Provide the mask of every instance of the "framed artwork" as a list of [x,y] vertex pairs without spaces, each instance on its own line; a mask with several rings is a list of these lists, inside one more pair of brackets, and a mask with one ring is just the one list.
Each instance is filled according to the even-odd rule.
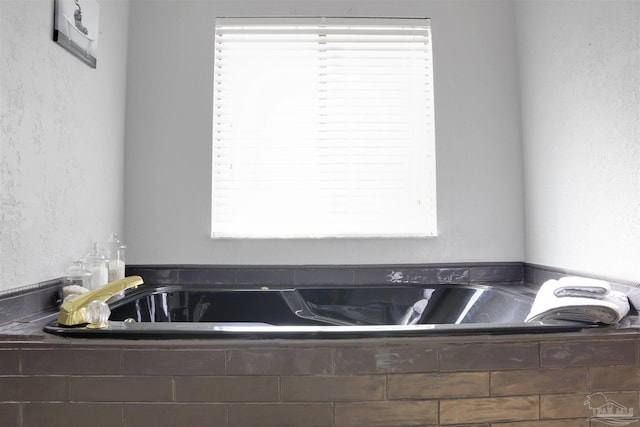
[[54,0],[54,25],[53,40],[65,49],[80,59],[92,68],[96,68],[97,62],[98,41],[99,31],[99,6],[97,0]]

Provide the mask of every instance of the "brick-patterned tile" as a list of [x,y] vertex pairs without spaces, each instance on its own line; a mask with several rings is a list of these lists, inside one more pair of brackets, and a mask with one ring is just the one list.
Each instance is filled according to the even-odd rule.
[[0,401],[19,401],[24,402],[35,401],[69,401],[70,395],[69,389],[70,377],[66,376],[0,376]]
[[167,403],[124,403],[124,418],[126,427],[175,427],[179,426],[192,427],[222,427],[227,425],[227,409],[225,404],[205,404],[199,403],[195,404]]
[[514,421],[537,420],[539,412],[539,401],[538,396],[515,396],[511,397],[480,398],[462,399],[440,400],[440,424],[480,423],[485,422]]
[[121,351],[110,349],[67,349],[53,348],[51,349],[23,349],[20,353],[22,365],[21,370],[21,374],[46,375],[99,375],[120,374],[122,370]]
[[590,427],[590,422],[583,418],[583,419],[550,420],[514,422],[500,423],[492,423],[490,427]]
[[299,404],[301,403],[275,403],[273,404],[229,404],[229,416],[228,423],[229,427],[246,427],[250,426],[271,427],[328,427],[333,425],[333,410],[331,404],[327,403]]
[[[598,407],[608,399],[610,399],[628,408],[633,408],[634,415],[638,413],[638,393],[634,392],[609,392],[604,394],[590,393],[542,395],[540,405],[540,419],[547,419],[587,418],[594,415],[592,408]],[[589,399],[591,407],[586,403]]]
[[363,427],[416,426],[433,425],[438,423],[438,403],[434,400],[426,400],[424,401],[400,401],[378,402],[336,403],[335,408],[335,427]]
[[279,400],[279,386],[278,377],[244,376],[198,377],[175,377],[175,385],[176,401],[183,402],[273,402]]
[[581,367],[572,367],[574,368],[528,370],[496,371],[491,373],[491,395],[517,395],[570,392],[585,392],[588,390],[587,385],[587,368]]
[[19,368],[20,364],[19,359],[20,350],[16,349],[10,349],[4,350],[0,350],[0,375],[11,375],[19,373]]
[[404,374],[388,375],[388,399],[432,398],[463,397],[480,397],[489,395],[489,372],[450,372],[446,373]]
[[439,365],[441,370],[454,370],[458,371],[479,370],[498,370],[535,368],[539,367],[538,346],[537,342],[523,342],[513,343],[508,342],[504,343],[477,343],[444,345],[439,351]]
[[608,340],[598,341],[588,340],[590,341],[566,342],[545,342],[541,343],[541,366],[548,367],[589,366],[632,365],[636,363],[636,341],[630,340]]
[[336,349],[335,362],[335,374],[365,374],[388,373],[404,373],[433,371],[437,369],[437,349],[433,346],[368,346],[370,347],[342,348]]
[[23,419],[23,423],[21,427],[68,427],[71,425],[80,426],[103,427],[115,427],[123,425],[123,412],[122,403],[22,403]]
[[[449,425],[446,427],[492,427],[492,424],[484,423],[477,424],[479,423],[474,423],[472,424],[463,424]],[[426,427],[431,427],[429,426],[423,426]],[[493,424],[493,425],[497,425],[495,424]]]
[[610,366],[608,367],[589,367],[590,391],[633,391],[640,390],[640,367],[634,366]]
[[224,375],[225,371],[225,352],[221,350],[197,350],[163,349],[161,352],[155,349],[143,350],[132,349],[123,351],[123,369],[125,374],[146,375],[158,375],[162,376],[171,375]]
[[138,402],[148,402],[173,401],[173,386],[171,377],[142,376],[92,377],[93,376],[71,377],[71,398],[73,401],[86,402],[125,402],[129,401]]
[[300,375],[327,374],[331,372],[332,366],[331,349],[315,349],[311,348],[289,349],[268,348],[266,349],[256,349],[228,350],[227,355],[227,375]]
[[19,425],[19,421],[20,405],[17,403],[0,403],[0,427],[15,427]]
[[281,377],[281,386],[282,400],[287,401],[359,401],[384,400],[385,376],[290,376],[292,377]]

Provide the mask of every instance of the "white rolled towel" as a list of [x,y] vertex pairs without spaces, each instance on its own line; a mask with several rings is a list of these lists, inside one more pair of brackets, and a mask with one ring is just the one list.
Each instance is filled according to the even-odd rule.
[[569,276],[557,280],[557,285],[554,289],[554,295],[561,297],[575,297],[600,298],[608,294],[611,290],[609,282],[602,280]]
[[549,280],[543,284],[537,294],[529,314],[524,322],[539,321],[546,322],[561,321],[565,320],[592,323],[614,324],[618,322],[628,313],[630,308],[627,296],[622,292],[611,290],[608,282],[579,278],[565,278],[558,280]]

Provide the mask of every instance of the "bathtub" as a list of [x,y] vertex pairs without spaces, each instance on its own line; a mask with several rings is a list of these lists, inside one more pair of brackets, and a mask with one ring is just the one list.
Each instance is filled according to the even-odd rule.
[[96,338],[100,337],[133,339],[150,338],[247,338],[254,339],[275,338],[298,339],[398,337],[445,335],[539,333],[574,331],[593,326],[575,322],[561,322],[550,324],[538,322],[524,323],[536,293],[523,285],[410,285],[299,287],[221,288],[201,286],[156,286],[144,285],[128,291],[110,304],[111,313],[107,327],[97,329],[85,326],[65,327],[53,322],[44,327],[46,332],[69,337]]

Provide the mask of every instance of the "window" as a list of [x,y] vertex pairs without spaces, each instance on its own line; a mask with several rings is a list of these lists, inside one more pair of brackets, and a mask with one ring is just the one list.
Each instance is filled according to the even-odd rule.
[[225,18],[216,20],[215,38],[212,199],[212,237],[231,238],[397,237],[435,236],[436,231],[435,154],[431,46],[429,19]]

